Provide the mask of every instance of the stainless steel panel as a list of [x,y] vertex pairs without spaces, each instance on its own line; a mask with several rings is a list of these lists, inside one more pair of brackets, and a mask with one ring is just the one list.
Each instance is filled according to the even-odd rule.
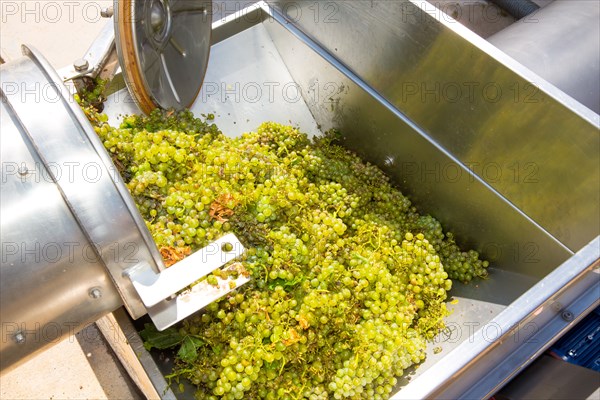
[[599,116],[521,65],[425,1],[408,1],[366,0],[315,2],[311,0],[278,0],[273,2],[287,17],[289,21],[318,42],[333,56],[347,66],[447,151],[472,170],[512,203],[572,250],[577,250],[600,233],[600,191]]
[[[255,130],[262,122],[269,121],[296,125],[311,136],[319,133],[319,129],[310,111],[302,97],[300,89],[288,71],[283,65],[281,58],[271,38],[261,23],[250,29],[245,29],[211,48],[211,57],[202,89],[196,101],[191,108],[194,113],[201,114],[214,113],[215,122],[227,136],[238,136],[247,131]],[[259,23],[263,19],[254,13],[245,15],[241,20],[245,23]],[[232,33],[242,24],[234,23]],[[235,21],[236,15],[229,18]]]
[[335,128],[343,132],[343,145],[355,151],[365,159],[383,168],[421,210],[434,216],[449,230],[455,233],[463,246],[476,248],[492,261],[496,268],[540,279],[571,255],[570,251],[495,191],[470,169],[437,144],[434,140],[358,77],[319,48],[300,32],[295,32],[297,39],[288,32],[295,27],[267,21],[265,23],[288,69],[300,87],[315,119],[323,130]]

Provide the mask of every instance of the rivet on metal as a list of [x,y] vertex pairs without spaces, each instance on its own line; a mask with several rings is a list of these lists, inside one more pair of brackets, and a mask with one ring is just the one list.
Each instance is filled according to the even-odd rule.
[[19,331],[14,336],[14,340],[15,340],[17,344],[21,344],[25,342],[26,338],[25,339],[25,335],[23,332]]
[[100,288],[95,287],[89,290],[89,296],[94,299],[98,299],[102,297],[102,292],[100,289]]
[[395,157],[391,156],[387,156],[384,160],[384,165],[389,168],[390,167],[394,166],[395,162]]
[[565,321],[569,322],[573,320],[574,318],[574,316],[572,312],[568,311],[563,311],[565,312],[562,312],[561,316]]

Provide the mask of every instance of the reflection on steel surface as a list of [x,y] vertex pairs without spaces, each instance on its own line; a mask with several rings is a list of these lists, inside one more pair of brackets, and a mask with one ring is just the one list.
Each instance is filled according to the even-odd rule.
[[318,42],[332,55],[356,73],[444,148],[464,164],[496,165],[500,172],[494,181],[486,180],[501,194],[572,250],[579,249],[599,233],[600,175],[598,116],[467,29],[448,18],[426,1],[392,0],[327,1],[328,8],[315,17],[315,2],[311,0],[278,0],[273,3],[288,17],[289,21]]

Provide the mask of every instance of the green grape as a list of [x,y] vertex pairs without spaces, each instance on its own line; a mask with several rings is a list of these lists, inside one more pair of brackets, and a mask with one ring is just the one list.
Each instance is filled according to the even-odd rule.
[[[178,113],[155,111],[149,116],[126,116],[118,129],[108,125],[105,118],[91,110],[85,110],[122,175],[164,259],[173,262],[232,231],[249,250],[243,259],[238,260],[254,279],[181,323],[177,336],[197,340],[196,355],[178,358],[172,377],[185,378],[197,386],[197,399],[387,399],[404,370],[424,360],[427,343],[444,327],[443,320],[447,315],[446,302],[453,280],[465,281],[486,276],[488,264],[473,250],[464,252],[433,217],[419,214],[407,197],[395,188],[383,172],[337,144],[334,131],[312,141],[296,128],[269,122],[237,138],[226,138],[214,124],[196,118],[188,111]],[[228,276],[226,272],[218,270],[204,279],[211,285]]]

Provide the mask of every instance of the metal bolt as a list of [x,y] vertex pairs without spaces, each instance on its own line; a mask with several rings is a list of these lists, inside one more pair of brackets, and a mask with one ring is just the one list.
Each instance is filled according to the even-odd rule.
[[384,160],[384,164],[386,167],[390,167],[394,166],[395,162],[395,158],[392,156],[387,156]]
[[23,332],[19,331],[14,336],[14,340],[15,340],[17,344],[21,344],[25,342],[25,336]]
[[102,291],[100,290],[101,289],[96,287],[89,290],[89,296],[94,299],[98,299],[102,297]]
[[80,58],[75,61],[73,65],[76,71],[81,72],[87,71],[89,67],[89,63],[86,59]]
[[106,18],[110,18],[113,16],[114,12],[114,10],[112,6],[108,7],[101,9],[101,17]]
[[572,312],[568,311],[563,311],[561,315],[561,316],[565,321],[569,322],[573,320],[574,318],[574,316]]

